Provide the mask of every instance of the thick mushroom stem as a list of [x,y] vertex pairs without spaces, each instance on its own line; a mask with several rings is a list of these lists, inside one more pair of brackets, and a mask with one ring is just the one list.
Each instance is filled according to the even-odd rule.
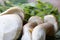
[[28,24],[24,25],[23,30],[23,34],[21,40],[32,40],[31,35],[33,28],[38,24],[34,23],[26,23]]
[[[34,16],[30,18],[27,24],[24,25],[23,30],[23,34],[21,40],[32,40],[32,32],[34,28],[34,27],[38,25],[40,21],[42,21],[41,18],[36,16]],[[39,24],[44,23],[42,22]],[[34,20],[36,21],[33,21]]]
[[49,22],[53,24],[54,26],[55,31],[56,33],[58,29],[58,25],[56,19],[53,15],[46,15],[44,18],[44,22]]
[[[4,32],[2,33],[0,33],[1,36],[0,37],[1,40],[10,40],[17,39],[18,38],[20,34],[22,29],[22,23],[23,25],[22,20],[17,14],[8,14],[10,15],[6,15],[0,16],[0,32]],[[1,31],[1,29],[2,29],[2,30]],[[17,35],[17,33],[18,33],[18,34]]]
[[[19,35],[21,35],[22,27],[23,26],[23,22],[22,19],[24,19],[24,15],[22,10],[19,7],[13,7],[0,14],[0,27],[2,30],[0,30],[0,32],[3,31],[3,34],[2,33],[0,34],[1,35],[0,38],[1,40],[17,40],[18,37],[19,37]],[[2,35],[1,34],[2,34]]]
[[54,29],[52,24],[50,23],[45,23],[41,24],[35,27],[32,32],[32,40],[45,40],[46,36],[46,34],[51,35],[55,34],[54,33]]
[[23,20],[24,18],[24,14],[22,9],[18,7],[12,7],[10,8],[4,12],[0,14],[1,17],[1,15],[10,14],[18,14]]

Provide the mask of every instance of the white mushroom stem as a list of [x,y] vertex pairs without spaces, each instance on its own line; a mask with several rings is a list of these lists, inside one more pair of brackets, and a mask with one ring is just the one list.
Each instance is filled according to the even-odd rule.
[[50,23],[44,23],[42,24],[41,24],[35,27],[32,32],[32,40],[45,40],[46,36],[46,34],[53,35],[54,33],[54,29],[52,24]]
[[32,40],[31,35],[33,28],[38,24],[34,23],[26,23],[28,24],[24,25],[23,30],[23,34],[21,40]]
[[8,9],[4,12],[0,14],[1,17],[1,15],[10,14],[18,14],[23,20],[24,18],[24,14],[22,9],[18,7],[12,7]]
[[[33,28],[39,24],[39,21],[40,23],[40,24],[44,22],[40,22],[41,21],[43,20],[41,18],[37,16],[32,16],[34,17],[31,17],[26,25],[24,25],[23,30],[23,34],[21,40],[32,40],[32,34]],[[33,21],[34,20],[36,21]]]
[[24,18],[23,10],[22,12],[20,8],[19,10],[19,7],[13,7],[4,12],[0,14],[0,40],[18,40],[16,39],[20,36],[18,35],[21,35],[21,32],[23,24],[22,18],[23,20]]
[[56,19],[53,15],[46,15],[44,18],[44,22],[49,22],[53,24],[54,26],[55,31],[56,33],[58,29],[58,25]]

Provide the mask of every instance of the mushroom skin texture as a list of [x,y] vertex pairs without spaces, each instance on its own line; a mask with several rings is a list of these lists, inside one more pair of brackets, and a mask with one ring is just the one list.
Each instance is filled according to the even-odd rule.
[[38,24],[34,23],[28,23],[24,25],[23,30],[23,34],[21,40],[32,40],[31,35],[33,28]]
[[48,35],[54,34],[54,29],[52,24],[50,23],[45,23],[41,24],[35,27],[32,32],[32,40],[45,40],[46,36],[46,34],[50,34]]
[[56,20],[55,16],[51,15],[47,15],[45,16],[44,17],[44,22],[49,22],[53,24],[54,26],[55,32],[57,32],[58,28],[58,24]]
[[[29,17],[31,18],[29,19],[27,24],[24,25],[23,30],[23,34],[21,40],[32,40],[32,32],[35,26],[37,26],[39,24],[43,23],[43,22],[41,18],[42,17],[35,16],[31,16],[33,17]],[[41,20],[42,22],[40,22]],[[34,22],[34,20],[35,20],[35,21]]]
[[38,16],[34,16],[30,17],[31,18],[27,21],[30,22],[36,22],[38,24],[42,24],[43,22],[42,18]]
[[[17,39],[21,33],[23,24],[24,15],[22,11],[19,10],[22,10],[18,8],[20,7],[13,7],[4,12],[0,14],[0,33],[1,37],[0,35],[0,40],[17,40]],[[23,14],[23,15],[22,16],[22,14]],[[21,15],[21,16],[20,17],[20,15]]]

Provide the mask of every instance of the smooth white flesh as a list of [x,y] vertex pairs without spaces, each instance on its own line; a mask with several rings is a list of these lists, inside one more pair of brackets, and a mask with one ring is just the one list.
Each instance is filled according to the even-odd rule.
[[43,27],[39,25],[40,26],[37,26],[33,29],[32,34],[32,40],[45,40],[46,36],[46,33],[44,29],[40,27]]
[[21,33],[22,27],[22,19],[16,14],[10,14],[8,15],[9,14],[0,16],[0,33],[1,37],[0,35],[0,40],[13,40],[16,36],[17,31],[20,30]]
[[31,26],[30,27],[31,23],[26,23],[28,24],[24,25],[23,30],[23,34],[21,40],[32,40],[31,37],[31,32],[29,31]]

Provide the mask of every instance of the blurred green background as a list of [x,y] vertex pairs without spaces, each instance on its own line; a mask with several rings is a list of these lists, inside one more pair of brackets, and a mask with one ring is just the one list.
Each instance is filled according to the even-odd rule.
[[8,0],[15,4],[18,3],[25,3],[29,1],[27,0]]

